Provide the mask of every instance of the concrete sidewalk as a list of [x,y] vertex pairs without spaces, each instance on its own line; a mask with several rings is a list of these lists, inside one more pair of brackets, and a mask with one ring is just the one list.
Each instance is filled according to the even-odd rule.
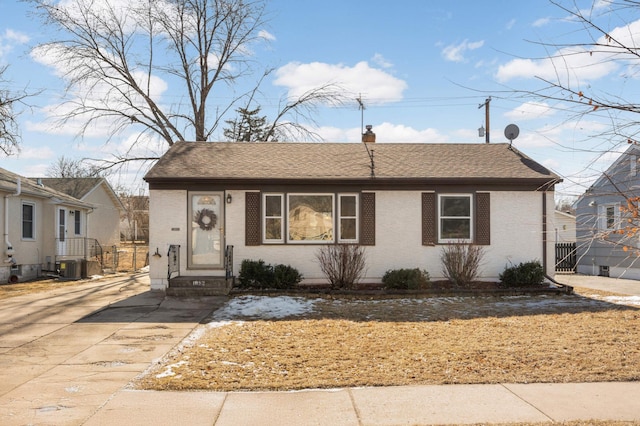
[[219,426],[244,425],[297,425],[412,425],[529,422],[551,422],[598,419],[605,420],[640,421],[640,382],[626,383],[458,385],[366,388],[288,392],[257,392],[245,393],[121,391],[84,424],[92,426],[120,424],[135,425],[214,425]]
[[[165,354],[177,346],[215,309],[227,301],[223,296],[192,299],[165,298],[163,293],[148,291],[149,281],[145,274],[80,284],[76,287],[53,290],[44,294],[23,296],[0,300],[0,424],[5,425],[241,425],[365,425],[542,422],[592,419],[634,421],[640,424],[640,382],[619,383],[459,385],[364,388],[286,392],[161,392],[128,390],[127,384]],[[611,290],[612,283],[603,278],[601,284]],[[574,280],[570,285],[581,286]]]

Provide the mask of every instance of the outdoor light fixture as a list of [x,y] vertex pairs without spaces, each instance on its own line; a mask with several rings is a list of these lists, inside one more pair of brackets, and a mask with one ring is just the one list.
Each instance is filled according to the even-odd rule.
[[478,127],[478,136],[480,137],[484,137],[485,135],[485,129],[482,125],[479,129]]
[[231,194],[227,194],[226,200],[227,204],[231,204],[232,200],[232,198]]

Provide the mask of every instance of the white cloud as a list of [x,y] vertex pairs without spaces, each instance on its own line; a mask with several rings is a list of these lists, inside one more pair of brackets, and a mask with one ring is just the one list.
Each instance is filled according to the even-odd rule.
[[550,18],[546,17],[544,18],[542,18],[538,19],[532,23],[532,26],[538,28],[538,27],[542,27],[546,25],[550,22]]
[[[442,143],[450,141],[448,137],[437,130],[432,128],[422,129],[415,129],[408,126],[386,122],[381,123],[372,124],[372,130],[376,135],[376,143]],[[361,142],[362,138],[362,132],[360,128],[348,128],[346,129],[326,126],[326,127],[313,128],[312,130],[322,136],[323,140],[330,142]]]
[[471,51],[479,48],[484,45],[484,40],[473,42],[469,42],[466,38],[463,42],[457,45],[449,45],[443,48],[442,54],[446,60],[454,62],[462,62],[465,60],[464,55],[467,51]]
[[372,59],[372,62],[383,68],[389,68],[393,67],[393,64],[385,59],[382,54],[376,53],[375,53]]
[[17,31],[10,29],[6,29],[4,34],[0,34],[0,58],[1,58],[13,49],[16,45],[25,44],[29,41],[29,37],[26,35]]
[[360,93],[369,104],[382,104],[402,100],[403,92],[407,87],[406,82],[378,69],[370,67],[367,62],[363,61],[351,67],[341,64],[331,64],[316,62],[303,64],[294,62],[285,65],[276,71],[275,85],[287,87],[289,98],[296,98],[309,91],[326,84],[331,83],[338,85],[343,88],[346,93],[352,93],[355,97]]
[[17,158],[24,160],[31,160],[35,159],[39,160],[46,159],[46,160],[51,159],[55,157],[55,153],[51,148],[47,146],[33,147],[25,147],[24,144],[21,148],[20,153],[17,154]]
[[[617,45],[604,36],[594,42],[600,46],[595,52],[582,47],[568,47],[560,49],[550,55],[550,57],[538,60],[526,59],[515,59],[499,67],[496,77],[501,83],[516,78],[532,78],[537,77],[553,81],[557,79],[581,82],[598,79],[610,74],[619,68],[620,63],[624,63],[628,59],[633,60],[637,59],[613,48]],[[640,20],[636,20],[622,27],[617,27],[609,33],[610,37],[625,46],[636,46],[640,44]]]
[[553,111],[551,107],[546,103],[540,102],[527,102],[508,112],[504,114],[504,116],[513,120],[530,120],[552,115]]
[[258,34],[258,37],[268,41],[275,41],[276,39],[275,35],[274,35],[269,32],[265,30],[260,30]]

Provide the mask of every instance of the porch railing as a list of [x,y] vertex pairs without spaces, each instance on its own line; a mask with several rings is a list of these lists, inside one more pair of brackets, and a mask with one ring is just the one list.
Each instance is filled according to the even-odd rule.
[[[172,278],[180,276],[180,245],[170,245],[167,254],[168,262],[167,277],[168,281]],[[229,278],[233,277],[233,245],[227,245],[225,249],[224,263],[225,271],[225,278]]]
[[56,260],[70,257],[77,258],[81,258],[87,260],[95,258],[102,264],[104,255],[103,248],[97,240],[93,238],[79,237],[65,239],[56,238]]
[[227,279],[233,277],[233,250],[234,246],[232,245],[227,245],[225,251],[225,269],[226,273],[225,275]]
[[169,281],[172,277],[172,274],[177,273],[176,277],[179,276],[180,268],[180,245],[170,245],[168,251],[167,255],[168,259],[168,269],[167,278]]

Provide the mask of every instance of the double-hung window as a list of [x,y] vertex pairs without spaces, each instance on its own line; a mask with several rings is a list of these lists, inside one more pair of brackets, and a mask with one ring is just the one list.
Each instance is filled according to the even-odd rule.
[[357,194],[339,194],[339,209],[338,213],[339,227],[339,242],[349,243],[353,243],[358,241],[358,199]]
[[35,239],[35,205],[31,203],[22,203],[22,239]]
[[284,212],[283,198],[284,198],[282,194],[265,194],[263,200],[263,218],[264,240],[265,243],[280,243],[284,242],[283,225],[284,225],[283,210]]
[[599,229],[603,231],[607,231],[616,230],[620,228],[620,207],[618,203],[613,204],[609,204],[598,206],[599,210]]
[[473,233],[472,220],[473,210],[472,196],[469,194],[441,194],[438,198],[438,240],[440,243],[455,242],[471,242]]

